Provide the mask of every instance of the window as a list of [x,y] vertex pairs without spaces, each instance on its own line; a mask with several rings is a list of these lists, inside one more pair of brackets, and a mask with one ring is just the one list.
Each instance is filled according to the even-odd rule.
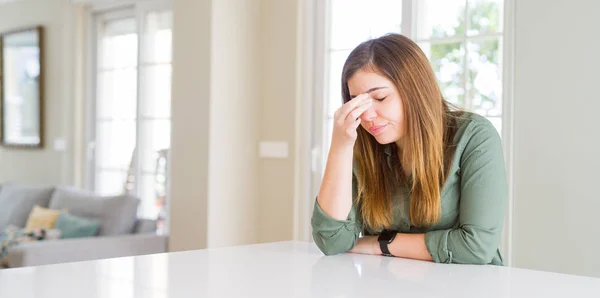
[[[351,50],[363,41],[393,32],[405,35],[416,41],[429,58],[445,98],[450,102],[467,110],[478,113],[488,118],[501,133],[502,123],[502,84],[503,0],[328,0],[326,9],[325,37],[325,75],[323,112],[318,114],[323,115],[322,133],[323,147],[319,155],[327,157],[333,125],[333,114],[341,105],[341,72],[345,61]],[[321,176],[327,159],[321,157]]]
[[502,70],[503,4],[501,0],[444,0],[429,0],[425,1],[415,1],[416,25],[414,38],[427,55],[432,65],[445,98],[452,103],[465,109],[486,116],[501,133],[502,122]]
[[146,10],[134,8],[129,10],[115,11],[95,15],[95,60],[93,113],[90,135],[90,175],[88,183],[95,192],[102,195],[115,195],[128,194],[138,197],[141,201],[138,213],[141,217],[164,219],[166,205],[168,152],[170,147],[171,115],[171,82],[172,12],[167,9]]

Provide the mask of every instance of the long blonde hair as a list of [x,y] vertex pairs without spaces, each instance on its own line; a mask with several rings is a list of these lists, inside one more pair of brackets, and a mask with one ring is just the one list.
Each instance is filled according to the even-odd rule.
[[342,95],[345,103],[351,99],[347,81],[359,70],[372,70],[392,81],[403,101],[406,131],[404,144],[400,158],[396,148],[392,152],[398,166],[388,167],[384,145],[379,144],[366,130],[359,126],[357,140],[355,144],[354,156],[357,171],[358,193],[356,200],[364,223],[375,230],[390,228],[392,221],[391,194],[392,189],[389,183],[397,183],[405,179],[400,161],[410,160],[412,177],[410,209],[410,218],[413,225],[419,227],[429,226],[439,221],[441,210],[441,189],[446,178],[454,151],[451,144],[455,133],[454,117],[437,84],[435,76],[427,58],[418,46],[407,37],[397,34],[389,34],[376,39],[369,40],[361,44],[351,52],[345,63],[342,74]]

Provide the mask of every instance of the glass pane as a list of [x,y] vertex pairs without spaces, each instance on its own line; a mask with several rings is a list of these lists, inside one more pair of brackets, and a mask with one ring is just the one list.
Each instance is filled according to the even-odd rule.
[[101,170],[96,172],[95,187],[95,192],[101,195],[105,196],[120,195],[124,193],[124,189],[126,181],[127,171],[103,171]]
[[142,49],[144,52],[143,61],[147,63],[170,63],[172,55],[172,12],[168,11],[161,12],[152,12],[147,14],[144,31],[145,35],[144,45]]
[[137,70],[133,68],[127,69],[117,69],[98,72],[97,93],[97,118],[102,119],[112,119],[116,118],[125,119],[135,119],[136,115]]
[[468,35],[473,35],[489,33],[497,33],[503,31],[503,0],[469,0],[469,5],[468,5],[470,25],[469,26]]
[[341,76],[344,64],[347,58],[350,53],[349,49],[348,51],[334,51],[330,52],[329,71],[328,98],[328,115],[332,116],[338,108],[342,105],[341,82]]
[[367,3],[366,9],[363,13],[363,19],[366,15],[369,21],[360,23],[368,24],[370,38],[378,37],[388,33],[401,33],[402,15],[402,1],[396,0],[372,0],[368,1],[363,1]]
[[102,28],[101,28],[103,35],[109,37],[113,36],[117,36],[131,34],[136,34],[136,21],[134,17],[128,18],[110,20],[102,22]]
[[331,0],[331,21],[330,25],[331,31],[330,48],[335,49],[352,49],[362,42],[370,38],[377,37],[392,32],[400,33],[401,29],[402,15],[402,1],[394,0],[373,0],[369,1],[359,0]]
[[465,36],[465,10],[466,0],[420,0],[415,2],[417,13],[417,39],[421,40],[426,39],[430,39],[461,36]]
[[160,207],[164,205],[165,192],[164,191],[164,184],[158,181],[164,177],[161,176],[160,178],[151,173],[143,173],[139,185],[140,203],[139,216],[145,218],[156,219],[159,213]]
[[130,19],[114,20],[101,23],[99,38],[100,51],[99,55],[98,68],[103,69],[133,67],[137,66],[137,39],[135,19],[130,17]]
[[484,41],[470,42],[467,44],[468,58],[468,77],[467,86],[468,94],[471,104],[470,109],[475,112],[485,116],[500,116],[502,113],[502,68],[500,64],[501,58],[501,39],[494,39]]
[[170,117],[171,113],[171,64],[162,64],[160,65],[140,66],[141,91],[141,99],[140,106],[142,117]]
[[157,164],[159,155],[161,150],[169,149],[170,145],[171,120],[167,119],[162,119],[158,120],[142,120],[140,123],[141,127],[140,128],[141,134],[140,155],[141,167],[143,171],[155,172],[159,164]]
[[96,125],[96,167],[103,169],[120,169],[127,170],[130,166],[135,145],[136,139],[136,125],[135,120],[120,120],[116,121],[98,121]]
[[463,43],[444,43],[440,44],[422,43],[420,45],[430,61],[445,99],[454,104],[463,107],[465,103],[464,98],[463,75],[464,71],[464,61],[465,51]]

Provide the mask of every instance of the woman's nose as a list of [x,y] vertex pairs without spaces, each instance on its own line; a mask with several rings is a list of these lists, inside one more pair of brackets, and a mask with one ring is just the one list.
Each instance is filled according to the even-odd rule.
[[370,108],[365,111],[360,117],[363,122],[370,122],[377,118],[377,114],[375,108],[375,104],[373,104]]

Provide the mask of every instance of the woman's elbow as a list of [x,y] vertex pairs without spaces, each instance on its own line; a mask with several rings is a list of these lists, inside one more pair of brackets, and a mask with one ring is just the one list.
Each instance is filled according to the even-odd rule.
[[323,254],[327,256],[331,256],[339,254],[344,252],[346,252],[340,249],[334,248],[321,248],[320,246],[320,250],[324,253]]
[[463,252],[462,258],[464,263],[484,265],[492,263],[497,251],[497,241],[496,240],[497,236],[491,231],[476,229],[468,229],[463,229],[463,236],[465,247],[466,248]]
[[471,252],[469,256],[468,255],[469,264],[479,265],[483,265],[490,264],[492,261],[495,255],[495,250],[489,249],[490,248],[486,248],[484,249],[479,249],[481,250]]
[[325,237],[319,233],[314,233],[313,238],[315,243],[322,253],[328,256],[335,255],[349,251],[354,246],[354,242],[347,241],[346,239],[341,239],[329,238]]

